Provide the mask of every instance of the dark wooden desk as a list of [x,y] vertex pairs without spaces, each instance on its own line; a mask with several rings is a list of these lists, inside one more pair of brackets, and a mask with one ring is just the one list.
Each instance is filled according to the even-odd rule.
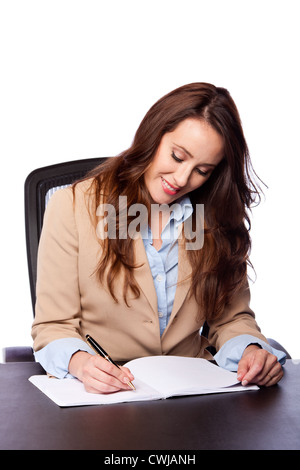
[[274,387],[255,391],[188,397],[181,397],[152,402],[127,403],[114,405],[65,408],[59,408],[27,380],[29,376],[44,372],[38,363],[18,363],[0,364],[0,449],[94,449],[117,450],[169,450],[234,449],[300,449],[300,364],[288,360],[285,368],[285,374],[280,384]]

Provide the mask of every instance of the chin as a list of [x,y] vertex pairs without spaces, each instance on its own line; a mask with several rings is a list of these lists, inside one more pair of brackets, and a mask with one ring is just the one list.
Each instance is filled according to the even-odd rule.
[[150,192],[151,200],[152,198],[152,203],[159,204],[171,204],[175,201],[180,197],[178,194],[173,195],[165,193],[160,184],[159,183],[159,187]]
[[154,200],[154,202],[161,205],[164,204],[170,205],[175,202],[178,198],[177,196],[172,196],[166,195],[164,196],[163,196]]

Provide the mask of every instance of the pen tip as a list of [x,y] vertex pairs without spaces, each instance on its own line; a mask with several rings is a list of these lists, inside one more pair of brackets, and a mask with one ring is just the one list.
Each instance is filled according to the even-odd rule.
[[128,385],[133,389],[131,390],[136,390],[135,386],[131,383],[133,382],[128,382]]

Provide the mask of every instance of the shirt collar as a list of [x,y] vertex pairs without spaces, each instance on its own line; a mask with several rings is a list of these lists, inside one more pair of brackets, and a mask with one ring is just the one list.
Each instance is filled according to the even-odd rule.
[[183,197],[179,199],[171,206],[172,210],[171,216],[169,221],[173,219],[176,220],[177,224],[184,222],[187,218],[191,216],[193,209],[190,199],[188,196],[183,196]]
[[[169,220],[164,228],[162,232],[162,236],[164,239],[163,235],[168,229],[173,220],[176,230],[179,225],[185,221],[186,219],[190,217],[193,212],[193,207],[190,200],[189,196],[184,196],[177,200],[170,206],[172,210]],[[142,237],[147,244],[152,243],[152,235],[150,227],[148,226],[146,231],[141,233]]]

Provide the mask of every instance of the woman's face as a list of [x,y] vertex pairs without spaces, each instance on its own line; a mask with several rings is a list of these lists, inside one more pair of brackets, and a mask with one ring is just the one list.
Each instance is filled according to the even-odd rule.
[[146,186],[151,196],[153,202],[160,204],[169,204],[186,194],[198,188],[206,182],[215,168],[223,158],[223,139],[209,124],[204,121],[192,118],[188,118],[180,123],[173,131],[165,134],[162,138],[159,146],[151,163],[144,176]]

